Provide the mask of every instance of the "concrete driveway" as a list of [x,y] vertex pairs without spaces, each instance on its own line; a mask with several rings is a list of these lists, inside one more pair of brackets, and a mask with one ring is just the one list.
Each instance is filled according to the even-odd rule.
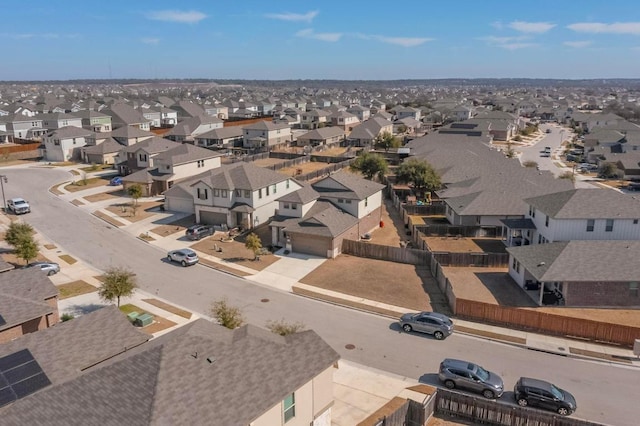
[[284,248],[273,254],[281,259],[280,260],[261,271],[251,276],[245,277],[249,280],[268,285],[288,292],[292,292],[292,286],[299,282],[305,276],[324,263],[327,259],[309,255],[294,253],[284,254]]

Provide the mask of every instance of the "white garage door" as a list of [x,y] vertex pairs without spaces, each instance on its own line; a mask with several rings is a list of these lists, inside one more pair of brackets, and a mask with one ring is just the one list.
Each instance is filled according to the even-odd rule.
[[175,212],[194,213],[195,211],[193,200],[193,198],[187,198],[189,199],[184,198],[172,197],[165,197],[165,209],[169,211]]
[[314,255],[322,257],[327,257],[327,252],[330,248],[330,240],[324,238],[320,238],[307,236],[299,236],[291,235],[292,251],[295,253],[301,253]]
[[205,211],[200,211],[200,223],[204,224],[215,225],[227,224],[227,213],[221,213]]

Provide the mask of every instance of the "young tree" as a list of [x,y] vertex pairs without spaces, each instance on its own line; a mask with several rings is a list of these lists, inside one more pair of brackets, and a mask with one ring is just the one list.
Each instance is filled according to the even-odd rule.
[[219,324],[229,329],[234,329],[243,325],[244,319],[239,308],[229,305],[226,299],[213,302],[211,312],[212,317],[216,319]]
[[5,241],[9,244],[15,247],[19,242],[20,240],[25,238],[25,236],[31,237],[34,233],[34,229],[28,224],[15,221],[10,223],[5,234]]
[[534,168],[538,167],[538,163],[537,162],[532,160],[529,160],[522,163],[522,165],[526,168]]
[[133,204],[132,208],[134,217],[136,214],[137,209],[138,205],[138,200],[142,195],[142,187],[138,184],[133,184],[127,188],[127,192],[129,196],[133,199]]
[[396,177],[398,182],[413,183],[415,188],[430,192],[440,189],[442,186],[441,178],[429,163],[425,161],[413,158],[402,163],[398,168],[396,172]]
[[300,331],[304,330],[305,326],[302,322],[291,323],[287,323],[284,319],[277,321],[272,321],[270,320],[266,322],[266,328],[272,332],[279,335],[284,336],[296,333]]
[[31,260],[35,259],[38,255],[39,247],[38,243],[34,239],[32,235],[24,234],[15,247],[15,253],[19,258],[24,260],[25,264],[29,264]]
[[367,179],[372,180],[376,175],[381,181],[388,169],[388,165],[386,160],[381,155],[365,152],[358,156],[351,165],[350,168],[355,171],[360,171]]
[[599,166],[598,171],[598,177],[605,178],[614,178],[619,177],[620,173],[620,172],[614,164],[606,162],[604,162]]
[[128,297],[133,294],[137,286],[136,278],[133,272],[121,267],[111,267],[106,271],[104,281],[98,291],[100,298],[106,301],[112,302],[114,299],[117,300],[117,306],[120,307],[120,297]]
[[258,259],[258,254],[260,250],[262,247],[262,243],[260,238],[257,234],[253,233],[250,233],[246,238],[245,243],[245,247],[250,250],[253,251],[254,255],[254,260]]
[[401,142],[399,138],[394,137],[390,132],[384,132],[383,134],[376,137],[375,142],[376,147],[385,149],[386,152],[391,148],[396,148],[401,146]]

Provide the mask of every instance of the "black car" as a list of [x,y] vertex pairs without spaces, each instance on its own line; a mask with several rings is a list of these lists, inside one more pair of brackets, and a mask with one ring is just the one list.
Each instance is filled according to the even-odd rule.
[[528,406],[536,407],[548,410],[554,411],[561,415],[569,415],[576,411],[576,401],[573,395],[566,391],[557,387],[551,383],[541,380],[523,377],[521,377],[517,382],[514,388],[514,397],[518,405],[523,407]]
[[194,225],[185,230],[185,234],[189,239],[194,240],[199,240],[204,237],[209,236],[214,234],[215,230],[212,226],[206,225]]

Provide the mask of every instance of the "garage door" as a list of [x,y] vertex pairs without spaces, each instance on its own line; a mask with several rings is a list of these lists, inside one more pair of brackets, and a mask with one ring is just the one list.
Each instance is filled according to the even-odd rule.
[[215,225],[227,224],[227,213],[221,213],[205,211],[200,211],[200,223],[204,224]]
[[193,198],[165,197],[165,209],[169,211],[176,212],[193,213],[195,212]]
[[323,238],[291,235],[292,251],[295,253],[301,253],[319,256],[322,257],[327,257],[327,252],[330,248],[330,240]]

